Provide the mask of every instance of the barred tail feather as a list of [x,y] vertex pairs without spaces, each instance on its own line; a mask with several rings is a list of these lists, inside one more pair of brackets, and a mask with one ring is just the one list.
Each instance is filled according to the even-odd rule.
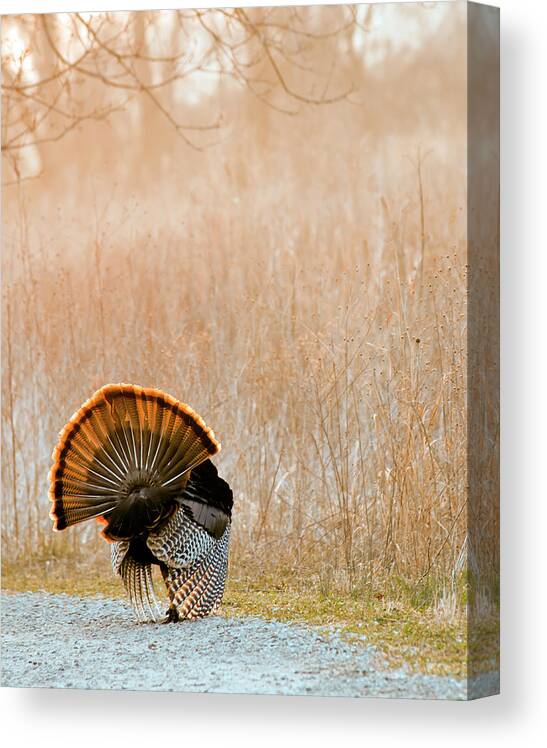
[[162,609],[155,593],[152,576],[152,564],[139,562],[128,553],[121,563],[120,571],[126,591],[139,623],[153,622],[158,623],[166,620],[166,614]]
[[50,514],[56,531],[95,517],[104,517],[107,522],[103,534],[108,540],[130,537],[144,527],[150,528],[170,515],[164,508],[186,485],[190,471],[219,451],[220,446],[213,433],[191,408],[159,390],[126,384],[111,384],[101,388],[75,413],[62,431],[52,456],[53,463],[49,476],[50,484],[49,497],[52,503]]

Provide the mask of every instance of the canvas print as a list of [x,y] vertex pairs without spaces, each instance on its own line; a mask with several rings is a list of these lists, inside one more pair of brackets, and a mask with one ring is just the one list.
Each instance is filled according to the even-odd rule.
[[499,15],[496,8],[459,2],[197,9],[6,15],[1,18],[2,92],[2,686],[24,687],[465,699],[499,692],[499,382],[498,287],[499,207]]

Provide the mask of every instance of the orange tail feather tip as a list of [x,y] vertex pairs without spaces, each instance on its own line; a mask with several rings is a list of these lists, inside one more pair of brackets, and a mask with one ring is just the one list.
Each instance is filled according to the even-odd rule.
[[[105,385],[97,391],[74,413],[61,431],[52,455],[52,465],[48,475],[49,485],[48,497],[52,504],[49,514],[57,531],[92,518],[94,504],[99,510],[110,512],[119,500],[115,490],[117,485],[123,485],[124,475],[138,463],[138,451],[135,437],[143,439],[143,433],[147,434],[145,446],[140,443],[140,460],[153,454],[150,447],[153,443],[157,456],[163,435],[162,417],[168,425],[166,441],[172,430],[179,434],[179,444],[188,427],[192,429],[195,442],[200,444],[201,451],[195,448],[185,470],[189,470],[220,451],[221,446],[214,433],[191,407],[158,389],[122,383]],[[105,527],[109,522],[102,514],[96,518]],[[161,455],[168,455],[171,461],[170,447],[162,447]],[[169,482],[184,475],[183,469],[179,474],[169,476]],[[122,428],[121,436],[113,429]],[[156,430],[151,432],[152,419]],[[104,539],[113,542],[103,534]]]
[[105,530],[101,531],[100,533],[100,537],[106,542],[110,544],[112,544],[116,541],[113,540],[105,534],[106,530],[106,527]]

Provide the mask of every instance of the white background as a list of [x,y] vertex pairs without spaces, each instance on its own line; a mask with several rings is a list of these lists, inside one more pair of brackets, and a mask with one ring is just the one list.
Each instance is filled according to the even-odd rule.
[[[547,360],[545,355],[547,280],[546,264],[547,176],[547,3],[543,0],[499,0],[502,12],[502,609],[502,696],[469,703],[247,696],[201,695],[1,689],[0,694],[0,734],[4,746],[74,746],[80,748],[118,746],[172,748],[189,745],[285,746],[298,745],[331,746],[443,746],[547,746],[547,709],[546,666],[547,614],[546,596],[547,494],[545,485]],[[0,0],[3,13],[193,6],[191,2],[68,0]],[[199,0],[199,7],[223,4]]]

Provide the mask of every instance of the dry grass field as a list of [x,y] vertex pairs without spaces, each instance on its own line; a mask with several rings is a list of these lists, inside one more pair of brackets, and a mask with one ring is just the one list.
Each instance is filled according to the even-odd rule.
[[[165,117],[138,96],[110,115],[82,121],[56,141],[29,146],[26,161],[11,148],[5,149],[3,203],[3,347],[2,458],[4,575],[31,557],[38,568],[96,564],[107,573],[106,550],[93,525],[53,535],[48,517],[47,472],[58,431],[82,402],[105,382],[129,382],[161,388],[193,406],[216,432],[224,448],[216,463],[235,491],[230,600],[243,588],[300,592],[331,604],[331,612],[346,601],[368,600],[385,616],[419,612],[431,623],[464,630],[471,574],[480,574],[467,531],[466,111],[464,21],[460,5],[441,4],[403,9],[359,15],[361,26],[329,46],[338,56],[333,88],[351,93],[334,102],[310,102],[319,86],[312,81],[302,102],[277,87],[275,106],[241,85],[222,80],[206,94],[174,101],[201,122],[220,107],[224,120],[213,142],[198,150],[180,138]],[[496,558],[497,517],[483,516],[483,556]],[[483,578],[475,601],[495,616],[497,580]],[[17,19],[3,20],[4,49],[19,39],[33,39]],[[313,51],[291,45],[307,81],[312,60],[321,60],[315,38]],[[3,108],[23,106],[6,88]],[[42,46],[31,48],[31,59],[51,53],[40,36]],[[106,105],[93,78],[97,106]]]

